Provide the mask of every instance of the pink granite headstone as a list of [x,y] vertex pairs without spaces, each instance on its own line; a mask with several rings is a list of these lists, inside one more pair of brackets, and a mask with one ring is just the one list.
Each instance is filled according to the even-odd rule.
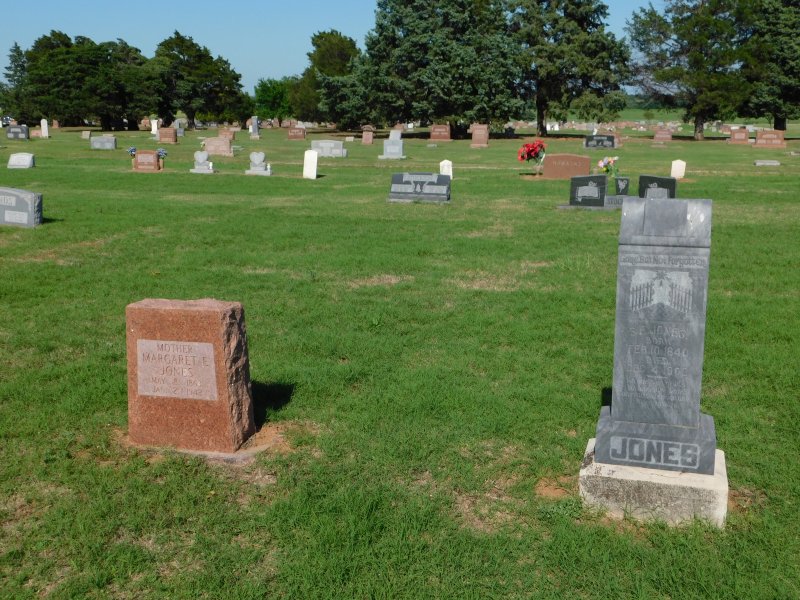
[[231,453],[236,451],[255,431],[246,331],[243,306],[237,302],[226,302],[212,299],[188,300],[146,299],[126,306],[129,436],[136,445],[167,446],[188,450]]

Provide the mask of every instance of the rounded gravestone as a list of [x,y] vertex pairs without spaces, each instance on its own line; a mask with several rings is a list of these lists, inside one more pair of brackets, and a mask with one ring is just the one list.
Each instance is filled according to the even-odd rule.
[[197,151],[195,152],[194,153],[194,159],[196,164],[202,164],[208,161],[208,152],[204,151]]
[[249,157],[252,164],[262,164],[265,159],[265,152],[251,152]]

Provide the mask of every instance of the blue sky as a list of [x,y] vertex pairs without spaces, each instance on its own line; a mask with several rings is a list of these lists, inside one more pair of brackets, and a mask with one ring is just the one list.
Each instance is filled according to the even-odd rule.
[[[335,29],[352,38],[363,48],[364,36],[374,25],[375,0],[303,0],[292,2],[274,0],[184,1],[141,2],[110,0],[34,0],[30,5],[20,1],[8,2],[0,14],[0,65],[5,68],[10,47],[16,42],[25,50],[38,38],[54,29],[62,31],[71,37],[83,35],[97,42],[121,39],[138,48],[148,57],[152,56],[157,45],[177,30],[210,50],[213,55],[225,57],[242,77],[243,88],[250,94],[259,78],[274,78],[301,73],[307,65],[307,54],[311,49],[310,38],[314,32]],[[622,37],[625,22],[636,8],[647,4],[646,0],[606,0],[609,10],[608,26],[617,36]],[[658,7],[663,3],[656,0],[652,3]]]

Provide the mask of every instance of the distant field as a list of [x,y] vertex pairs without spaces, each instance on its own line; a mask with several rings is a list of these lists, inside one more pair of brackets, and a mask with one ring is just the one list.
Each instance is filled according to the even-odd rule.
[[[797,358],[800,335],[800,156],[800,140],[782,151],[680,139],[658,147],[646,138],[631,138],[617,151],[622,176],[668,175],[672,159],[689,165],[678,196],[714,200],[702,410],[715,417],[719,446],[726,454],[731,493],[728,526],[721,532],[699,522],[679,529],[610,520],[581,506],[576,479],[587,440],[593,437],[603,395],[612,383],[618,212],[563,211],[569,182],[536,180],[516,157],[521,140],[492,139],[488,149],[474,151],[465,140],[429,147],[427,138],[407,136],[404,162],[378,161],[382,146],[348,143],[347,159],[321,159],[316,182],[301,179],[304,142],[287,142],[285,131],[265,131],[260,142],[241,133],[235,158],[214,158],[215,176],[189,174],[203,132],[190,132],[168,151],[165,173],[134,173],[124,148],[156,149],[148,133],[119,133],[118,151],[90,151],[78,131],[55,131],[53,140],[0,141],[0,185],[43,192],[45,224],[33,230],[0,228],[0,598],[414,598],[752,599],[800,597],[800,467],[797,460],[800,383]],[[172,452],[136,450],[125,443],[127,424],[125,306],[142,298],[241,300],[245,307],[258,424],[274,446],[246,467],[223,466]],[[455,163],[451,205],[387,204],[391,173],[435,170],[444,158]],[[275,176],[245,177],[249,151],[265,151]],[[548,140],[548,152],[584,153],[579,137]],[[35,152],[35,169],[6,170],[10,152]],[[755,158],[778,158],[781,167],[756,168]]]

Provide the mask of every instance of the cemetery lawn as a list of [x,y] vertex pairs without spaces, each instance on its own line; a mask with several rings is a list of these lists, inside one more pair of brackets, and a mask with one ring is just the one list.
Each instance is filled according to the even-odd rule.
[[[730,492],[728,524],[722,532],[699,522],[678,529],[609,519],[583,507],[576,491],[579,467],[612,380],[618,212],[557,210],[567,202],[569,182],[536,180],[515,156],[523,140],[491,140],[489,149],[472,150],[464,139],[429,148],[427,139],[405,136],[405,162],[378,161],[383,134],[372,147],[349,142],[347,159],[320,159],[318,180],[302,180],[302,155],[311,142],[288,142],[285,131],[264,131],[259,142],[240,132],[236,158],[213,157],[216,176],[191,175],[192,156],[205,132],[190,132],[168,151],[163,174],[134,173],[124,148],[156,149],[148,133],[120,133],[116,151],[90,151],[78,131],[55,130],[53,140],[0,141],[0,185],[43,192],[45,223],[36,229],[0,228],[0,598],[597,598],[800,598],[800,498],[798,341],[800,337],[800,155],[800,140],[777,151],[677,140],[660,147],[636,137],[616,151],[622,175],[667,175],[674,158],[689,163],[678,196],[714,200],[702,408],[716,419],[718,446],[726,453]],[[259,437],[272,445],[249,465],[229,466],[166,450],[150,452],[127,445],[125,305],[146,298],[192,299],[208,297],[244,303]],[[435,171],[445,157],[455,163],[451,205],[386,203],[392,172]],[[246,178],[247,154],[263,149],[276,175]],[[33,170],[5,170],[9,154],[25,150],[37,155]],[[585,153],[576,137],[548,141],[548,152]],[[753,167],[760,158],[778,159],[781,167]]]

